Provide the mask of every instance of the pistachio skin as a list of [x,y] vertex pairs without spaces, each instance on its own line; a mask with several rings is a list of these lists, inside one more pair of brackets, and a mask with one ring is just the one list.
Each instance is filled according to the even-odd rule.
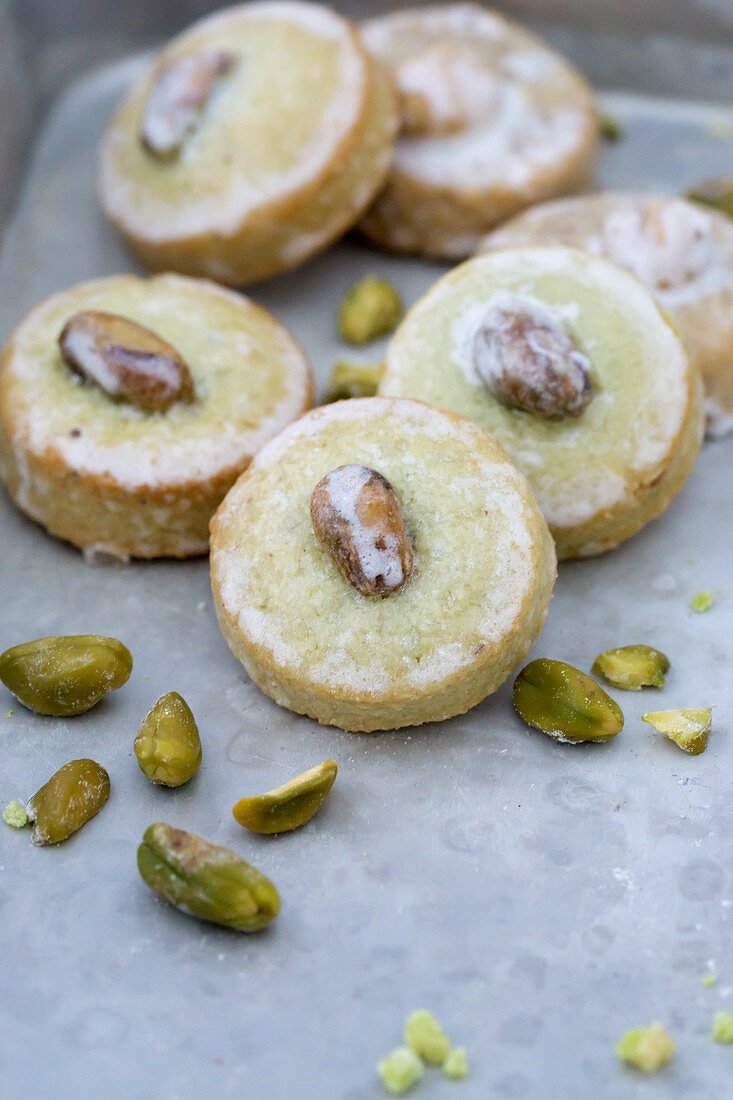
[[31,798],[27,807],[29,819],[34,822],[32,842],[37,845],[58,844],[72,835],[99,812],[108,799],[110,791],[110,780],[107,771],[99,764],[87,757],[64,764]]
[[559,741],[577,743],[585,741],[608,741],[619,733],[624,723],[623,713],[617,703],[588,675],[564,662],[552,659],[542,658],[529,662],[514,681],[513,700],[515,708],[524,721]]
[[90,709],[108,693],[124,685],[129,678],[134,663],[129,650],[117,639],[94,635],[79,635],[42,638],[12,647],[0,655],[0,679],[25,707],[40,714],[66,717],[80,714]]
[[191,916],[240,931],[251,932],[265,928],[274,921],[280,909],[280,897],[274,885],[260,872],[228,848],[214,844],[199,836],[162,823],[156,823],[147,828],[137,852],[138,870],[146,884],[172,905]]
[[631,645],[608,650],[598,656],[592,666],[592,673],[602,677],[613,686],[621,690],[638,691],[643,687],[653,687],[661,689],[665,686],[665,675],[670,667],[668,658],[662,653],[652,647],[644,645]]
[[232,813],[239,824],[256,833],[270,835],[291,831],[302,826],[314,816],[331,790],[337,774],[338,766],[336,761],[328,760],[323,763],[299,775],[282,786],[259,796],[240,799],[233,808]]
[[152,783],[172,788],[177,787],[187,782],[195,775],[202,761],[202,750],[199,732],[192,712],[179,693],[172,691],[161,696],[144,718],[134,742],[134,751],[140,769]]

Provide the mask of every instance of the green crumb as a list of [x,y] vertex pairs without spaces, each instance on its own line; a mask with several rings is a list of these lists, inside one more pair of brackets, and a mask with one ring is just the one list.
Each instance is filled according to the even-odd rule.
[[704,974],[700,980],[701,984],[704,988],[712,988],[717,984],[718,980],[717,976],[713,974]]
[[707,611],[714,605],[714,598],[712,593],[709,589],[705,589],[696,594],[690,601],[690,606],[692,610],[698,613],[702,613]]
[[450,1041],[441,1026],[429,1011],[419,1008],[406,1019],[404,1035],[405,1043],[429,1065],[441,1065],[449,1054],[451,1049]]
[[599,124],[599,128],[601,136],[604,140],[611,142],[618,142],[624,135],[624,127],[620,120],[608,114],[604,113],[600,115]]
[[13,828],[20,829],[27,825],[29,820],[27,812],[24,806],[15,799],[8,804],[3,813],[3,819],[7,824]]
[[14,713],[12,709],[11,708],[8,712],[7,717],[9,719],[13,717],[13,713]]
[[346,342],[353,345],[363,345],[392,332],[401,318],[403,310],[401,298],[396,288],[385,280],[376,276],[365,276],[354,284],[347,292],[339,308],[338,323],[340,336]]
[[618,1058],[630,1066],[644,1073],[654,1073],[670,1062],[675,1050],[675,1044],[663,1026],[657,1021],[648,1026],[627,1031],[621,1038],[616,1048]]
[[696,709],[649,712],[642,715],[642,721],[646,722],[675,742],[684,751],[694,755],[702,753],[707,748],[712,716],[712,708],[700,708]]
[[449,1078],[455,1080],[465,1079],[468,1075],[468,1063],[465,1048],[461,1047],[451,1048],[442,1065],[444,1074]]
[[391,1095],[400,1096],[409,1091],[422,1077],[424,1070],[422,1061],[409,1047],[398,1047],[378,1064],[378,1073],[384,1087]]
[[729,1044],[733,1043],[733,1015],[730,1011],[724,1010],[720,1010],[714,1017],[712,1027],[712,1037],[714,1041],[723,1044]]

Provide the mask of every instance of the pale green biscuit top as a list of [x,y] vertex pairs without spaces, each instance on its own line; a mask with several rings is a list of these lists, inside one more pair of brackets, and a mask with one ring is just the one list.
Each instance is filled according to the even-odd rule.
[[[379,395],[414,397],[470,418],[494,435],[533,485],[541,510],[552,527],[571,528],[633,501],[641,486],[653,484],[667,466],[689,411],[693,390],[690,369],[681,343],[648,292],[635,279],[608,262],[565,248],[527,248],[484,254],[459,266],[439,280],[407,315],[390,342]],[[589,364],[593,398],[581,414],[553,420],[503,404],[489,390],[476,369],[476,337],[490,309],[505,308],[507,299],[524,303],[527,309],[551,317]]]
[[[56,452],[74,473],[110,476],[124,487],[172,485],[214,477],[223,471],[241,469],[251,455],[305,408],[310,390],[310,371],[301,349],[285,329],[247,298],[205,280],[166,275],[147,279],[121,275],[82,284],[44,300],[16,329],[0,375],[0,391],[5,419],[12,416],[15,444],[34,453]],[[192,376],[195,395],[192,404],[176,403],[163,413],[147,413],[128,402],[112,400],[99,386],[81,380],[62,360],[57,339],[70,315],[88,310],[118,314],[145,326],[169,342],[185,360]]]
[[[315,4],[273,1],[235,6],[205,18],[173,40],[123,102],[106,137],[101,156],[101,178],[107,201],[116,209],[124,204],[127,227],[147,237],[187,236],[208,232],[231,233],[248,214],[267,203],[288,197],[299,188],[316,180],[360,119],[368,79],[365,59],[348,24],[328,9]],[[216,83],[199,124],[174,160],[163,160],[149,153],[138,138],[150,88],[163,67],[175,59],[198,52],[222,50],[234,56],[234,66]]]
[[[223,609],[250,644],[258,645],[277,667],[330,689],[349,690],[366,699],[411,697],[432,685],[474,668],[476,660],[498,655],[521,623],[535,588],[537,568],[546,569],[546,545],[540,541],[537,509],[526,482],[489,438],[475,426],[414,402],[394,402],[373,398],[341,402],[314,410],[296,422],[262,450],[220,508],[212,551],[212,573]],[[399,500],[414,554],[414,569],[403,589],[383,598],[360,595],[315,538],[310,515],[310,496],[320,479],[341,465],[357,462],[376,470],[390,481]]]

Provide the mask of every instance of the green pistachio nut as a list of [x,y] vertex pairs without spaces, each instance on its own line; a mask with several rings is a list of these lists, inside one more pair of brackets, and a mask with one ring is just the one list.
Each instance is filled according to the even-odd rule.
[[560,742],[608,741],[623,729],[624,719],[620,706],[589,676],[563,661],[542,658],[530,662],[520,673],[514,682],[513,695],[514,706],[523,720]]
[[259,871],[228,848],[214,844],[200,836],[157,822],[147,829],[137,852],[138,869],[144,881],[166,901],[189,915],[240,931],[257,931],[272,923],[280,910],[280,898],[274,885]]
[[449,1053],[451,1048],[450,1040],[440,1024],[427,1009],[418,1009],[408,1016],[405,1025],[404,1038],[405,1044],[425,1061],[428,1065],[442,1065]]
[[0,655],[0,679],[25,707],[40,714],[58,716],[73,716],[89,710],[109,692],[121,687],[129,678],[132,668],[132,656],[126,647],[116,639],[94,635],[79,635],[44,638],[14,646]]
[[616,1047],[617,1057],[631,1067],[645,1073],[655,1073],[672,1060],[676,1046],[666,1030],[660,1023],[655,1022],[645,1027],[631,1029],[623,1034]]
[[669,668],[669,660],[663,653],[649,646],[643,645],[630,645],[605,651],[597,657],[592,666],[592,673],[601,676],[613,686],[621,690],[638,691],[643,687],[663,688],[665,684],[665,675]]
[[341,361],[334,366],[329,382],[329,386],[325,399],[325,403],[346,399],[368,397],[376,394],[382,371],[381,365],[362,365]]
[[692,201],[712,207],[733,219],[733,176],[725,178],[716,178],[703,181],[697,184],[686,193],[685,197]]
[[624,127],[622,122],[616,117],[603,112],[599,119],[599,129],[602,138],[609,142],[619,142],[624,135]]
[[240,799],[233,808],[233,815],[239,824],[257,833],[270,835],[290,831],[303,825],[315,815],[330,791],[336,778],[338,767],[336,760],[328,760],[323,763],[299,775],[280,787],[259,796]]
[[139,767],[153,783],[169,787],[177,787],[185,783],[193,777],[201,764],[202,750],[199,732],[192,712],[180,694],[172,691],[165,694],[157,701],[144,718],[134,742],[134,749]]
[[365,276],[354,284],[346,294],[340,306],[338,322],[340,336],[344,341],[353,345],[363,345],[393,331],[402,315],[402,303],[399,293],[390,283],[376,276]]
[[110,791],[110,781],[108,773],[101,765],[90,759],[82,758],[65,763],[33,796],[27,806],[28,818],[35,823],[31,839],[34,844],[43,845],[57,844],[67,839],[98,813],[107,801]]
[[673,710],[644,713],[641,719],[672,740],[687,753],[695,755],[704,752],[707,746],[711,724],[712,708],[702,708],[685,710]]

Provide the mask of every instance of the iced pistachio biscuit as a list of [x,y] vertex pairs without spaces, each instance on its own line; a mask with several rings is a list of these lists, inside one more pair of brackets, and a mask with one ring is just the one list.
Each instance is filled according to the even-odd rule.
[[570,248],[509,249],[476,257],[441,278],[409,312],[389,344],[379,394],[416,398],[473,419],[496,438],[531,483],[555,539],[560,559],[592,555],[614,547],[662,512],[691,471],[702,437],[701,385],[676,333],[638,281],[613,264]]
[[591,178],[598,141],[598,122],[592,93],[579,73],[537,38],[500,14],[472,3],[407,9],[378,17],[362,24],[361,35],[368,50],[391,72],[397,92],[401,128],[392,169],[385,187],[359,226],[378,245],[402,252],[414,252],[447,259],[460,259],[470,254],[484,232],[533,203],[585,188]]
[[[417,402],[371,398],[337,403],[312,410],[265,447],[227,496],[212,522],[212,584],[217,614],[225,638],[254,681],[280,704],[346,730],[388,729],[443,719],[467,710],[497,688],[528,651],[544,623],[555,573],[555,560],[550,538],[528,485],[495,442],[476,425]],[[317,517],[332,528],[334,549],[342,549],[345,560],[337,560],[315,534],[311,501],[319,484]],[[403,523],[411,554],[405,557],[399,520]],[[345,468],[347,472],[322,486],[329,474]],[[357,585],[381,594],[364,595]]]
[[[84,283],[47,299],[29,313],[12,335],[0,361],[0,472],[16,505],[52,533],[88,551],[98,549],[122,558],[182,557],[207,551],[209,520],[224,495],[259,447],[311,404],[311,371],[298,344],[271,316],[244,297],[206,281],[165,274],[148,280],[123,275]],[[165,405],[152,408],[150,398],[163,393]]]
[[564,199],[535,207],[484,238],[480,250],[547,245],[570,245],[607,258],[631,271],[646,285],[673,320],[692,360],[701,368],[705,387],[709,435],[722,436],[733,430],[733,222],[722,213],[685,200],[631,192],[618,192]]
[[99,188],[104,210],[146,267],[211,277],[226,284],[242,285],[299,265],[348,229],[356,221],[382,183],[390,162],[396,121],[392,88],[365,52],[353,27],[328,8],[295,0],[262,0],[232,7],[200,20],[172,41],[128,93],[109,127],[100,153]]

